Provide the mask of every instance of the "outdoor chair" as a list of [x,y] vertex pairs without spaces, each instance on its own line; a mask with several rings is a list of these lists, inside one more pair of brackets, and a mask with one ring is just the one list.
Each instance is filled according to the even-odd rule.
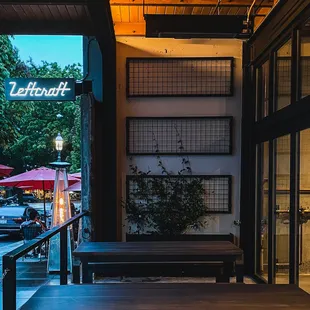
[[[21,231],[23,238],[24,244],[30,241],[38,236],[42,233],[42,229],[40,226],[31,224],[30,225],[22,227],[21,230]],[[42,245],[41,245],[38,247],[39,251],[39,256],[41,262],[41,251]],[[27,253],[24,257],[25,259],[28,255]],[[28,256],[32,257],[31,256],[31,255]]]

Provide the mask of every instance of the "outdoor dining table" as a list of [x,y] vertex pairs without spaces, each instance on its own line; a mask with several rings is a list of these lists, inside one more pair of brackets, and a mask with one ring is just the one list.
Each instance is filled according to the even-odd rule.
[[[129,263],[160,263],[187,262],[191,263],[200,262],[222,262],[223,266],[220,282],[229,282],[229,275],[233,263],[242,260],[243,256],[243,252],[239,247],[228,241],[153,241],[149,242],[84,242],[79,245],[73,253],[74,257],[80,260],[82,265],[82,279],[83,283],[92,283],[90,271],[90,263],[112,263],[116,264]],[[236,268],[238,282],[243,282],[242,268]]]

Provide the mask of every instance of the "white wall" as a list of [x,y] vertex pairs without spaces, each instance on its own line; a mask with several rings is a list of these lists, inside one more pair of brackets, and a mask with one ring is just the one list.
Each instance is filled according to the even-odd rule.
[[[242,102],[241,97],[242,75],[242,42],[238,40],[199,40],[151,39],[139,37],[117,37],[117,66],[118,100],[117,104],[118,118],[118,180],[119,200],[125,197],[126,191],[125,185],[126,175],[129,171],[125,150],[126,143],[125,139],[126,135],[125,122],[127,116],[234,116],[233,133],[233,155],[219,156],[190,156],[191,166],[194,174],[231,174],[233,178],[233,192],[232,196],[233,214],[214,215],[209,226],[200,233],[217,232],[239,234],[239,229],[233,225],[233,221],[239,219],[240,205],[240,165],[241,143],[241,110]],[[170,98],[126,98],[126,57],[220,57],[234,57],[234,96],[230,97]],[[153,174],[160,174],[156,159],[152,156],[141,156],[133,158],[140,170],[150,169]],[[163,156],[164,164],[170,170],[177,172],[181,167],[179,158],[172,156]],[[123,237],[126,232],[123,228]]]

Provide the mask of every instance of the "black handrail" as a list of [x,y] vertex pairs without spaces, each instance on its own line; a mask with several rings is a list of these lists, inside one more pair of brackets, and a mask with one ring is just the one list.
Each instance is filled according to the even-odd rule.
[[67,227],[71,225],[76,221],[88,214],[88,211],[85,211],[71,218],[62,224],[54,227],[50,230],[38,236],[32,240],[25,244],[8,253],[3,256],[3,310],[11,310],[16,309],[16,260],[26,254],[33,249],[34,249],[58,233],[60,233],[60,284],[63,285],[67,284],[68,281],[67,276],[68,276],[67,269],[67,248],[68,244],[67,231]]

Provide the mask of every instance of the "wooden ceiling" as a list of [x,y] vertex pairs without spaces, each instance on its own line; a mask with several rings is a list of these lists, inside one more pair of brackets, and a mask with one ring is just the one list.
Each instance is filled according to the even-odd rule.
[[50,33],[59,34],[81,34],[90,35],[94,33],[92,21],[88,8],[82,1],[60,1],[56,4],[51,4],[51,1],[44,0],[28,1],[0,1],[0,34],[46,34]]
[[[249,9],[254,0],[221,0],[218,6],[218,0],[110,0],[110,4],[114,26],[115,34],[120,36],[122,35],[141,36],[145,36],[145,27],[144,14],[158,14],[201,15],[211,15],[215,14],[228,15],[247,15]],[[254,19],[255,23],[254,28],[257,28],[278,0],[256,0],[252,13],[255,17]]]

